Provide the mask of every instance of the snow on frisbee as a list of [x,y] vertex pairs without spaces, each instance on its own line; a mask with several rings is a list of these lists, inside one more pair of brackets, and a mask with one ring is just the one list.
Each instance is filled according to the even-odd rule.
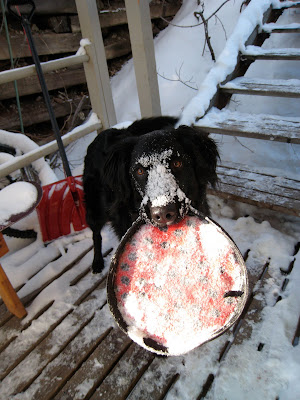
[[234,243],[220,227],[208,218],[194,215],[186,217],[178,223],[170,226],[164,231],[141,220],[137,220],[122,239],[110,266],[107,283],[109,307],[120,327],[137,343],[149,350],[159,354],[172,355],[183,354],[218,336],[230,327],[242,313],[248,294],[248,281],[246,268],[242,256]]
[[16,182],[7,186],[0,191],[0,230],[1,230],[15,222],[24,217],[31,212],[32,212],[41,198],[42,190],[39,185],[33,182]]

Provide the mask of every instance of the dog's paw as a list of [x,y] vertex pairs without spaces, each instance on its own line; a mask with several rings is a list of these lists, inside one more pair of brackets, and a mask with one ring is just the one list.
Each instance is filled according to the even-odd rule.
[[91,270],[93,274],[98,274],[102,272],[104,268],[104,263],[103,259],[101,260],[94,260],[92,264]]

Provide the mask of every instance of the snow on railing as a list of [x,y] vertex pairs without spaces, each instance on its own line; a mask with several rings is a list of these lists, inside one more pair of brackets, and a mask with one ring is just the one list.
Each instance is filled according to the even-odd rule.
[[[17,151],[17,156],[9,159],[0,165],[0,178],[4,177],[32,163],[38,173],[42,184],[46,185],[57,180],[57,178],[43,157],[55,152],[58,148],[57,142],[55,140],[43,146],[39,146],[25,135],[0,130],[0,143],[14,147]],[[80,41],[80,47],[75,55],[47,62],[41,63],[42,71],[46,72],[88,62],[90,58],[87,54],[85,47],[91,44],[87,38]],[[96,131],[102,127],[100,120],[94,112],[87,122],[75,128],[70,132],[62,137],[62,141],[65,146],[89,133]],[[11,69],[6,71],[0,72],[0,84],[6,83],[16,80],[23,79],[36,73],[36,69],[35,65],[31,65],[24,67]]]
[[286,1],[284,3],[277,0],[252,0],[249,4],[243,11],[240,16],[236,26],[231,36],[227,41],[224,49],[218,58],[215,64],[202,83],[197,93],[185,107],[180,117],[178,125],[191,125],[204,116],[210,107],[211,101],[216,94],[219,86],[234,70],[238,60],[239,52],[246,52],[246,43],[257,26],[260,30],[264,23],[263,18],[266,11],[271,7],[278,9],[294,6],[300,2]]
[[[4,177],[11,173],[32,163],[39,175],[40,180],[43,185],[51,183],[57,180],[57,179],[53,171],[51,174],[51,169],[47,162],[42,158],[56,151],[58,148],[57,142],[54,140],[42,146],[39,146],[30,139],[24,135],[4,131],[0,129],[0,143],[9,145],[17,149],[19,153],[21,152],[25,154],[14,157],[0,166],[0,178]],[[94,112],[88,121],[77,127],[62,137],[63,144],[65,146],[89,133],[99,130],[102,126],[100,120]]]

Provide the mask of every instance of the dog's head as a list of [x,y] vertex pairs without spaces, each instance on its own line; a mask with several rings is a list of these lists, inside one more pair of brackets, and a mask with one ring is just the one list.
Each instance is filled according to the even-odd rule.
[[205,214],[209,213],[206,197],[206,188],[208,184],[214,185],[217,181],[216,168],[218,153],[215,142],[204,133],[194,128],[183,126],[176,129],[171,127],[143,134],[139,136],[130,134],[114,146],[105,166],[106,175],[113,191],[123,198],[125,203],[131,201],[141,214],[152,223],[160,227],[166,226],[178,221],[188,213],[191,206]]
[[216,180],[216,160],[218,155],[215,143],[204,134],[192,128],[186,127],[181,127],[177,129],[161,130],[152,132],[142,136],[134,147],[132,152],[130,172],[134,185],[141,197],[141,211],[151,222],[160,227],[164,227],[178,221],[188,213],[191,206],[207,214],[208,209],[206,198],[206,187],[208,183],[215,184]]

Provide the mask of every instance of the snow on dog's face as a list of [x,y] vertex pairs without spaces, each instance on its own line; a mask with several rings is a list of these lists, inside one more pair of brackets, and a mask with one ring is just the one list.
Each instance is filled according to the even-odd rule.
[[183,149],[169,132],[156,131],[144,136],[135,147],[133,151],[132,160],[131,174],[135,186],[142,198],[140,210],[143,215],[154,224],[162,227],[176,222],[184,216],[188,212],[191,201],[185,192],[188,185],[187,171],[191,168],[191,161]]

